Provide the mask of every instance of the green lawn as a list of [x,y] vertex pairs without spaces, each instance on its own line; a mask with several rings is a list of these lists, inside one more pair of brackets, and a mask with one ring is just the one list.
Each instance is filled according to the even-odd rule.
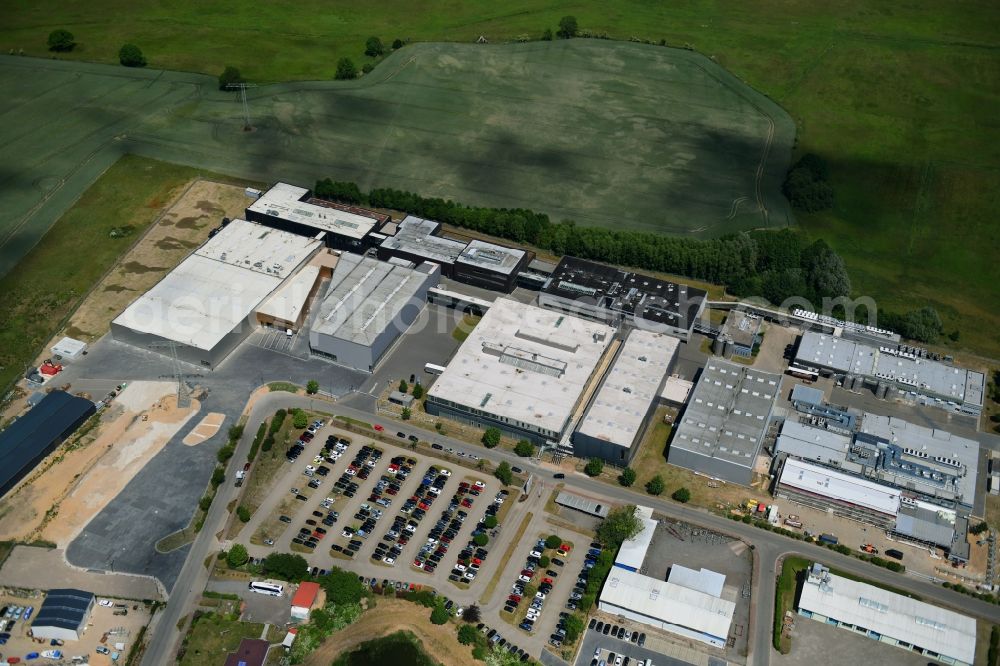
[[224,662],[228,653],[235,650],[243,638],[260,638],[265,625],[257,623],[246,623],[228,619],[210,612],[202,616],[194,623],[185,639],[184,646],[184,655],[180,662],[180,666],[216,666]]
[[[622,39],[634,37],[690,46],[709,56],[789,110],[798,128],[797,152],[813,151],[827,158],[836,192],[836,207],[827,213],[797,216],[808,236],[825,238],[846,257],[857,294],[873,296],[882,307],[900,309],[930,303],[942,313],[947,329],[961,328],[958,347],[1000,356],[1000,298],[999,237],[993,216],[1000,199],[1000,123],[995,122],[1000,100],[1000,3],[984,0],[950,3],[915,0],[904,5],[866,0],[820,3],[803,0],[765,0],[753,3],[720,3],[704,0],[673,4],[652,0],[588,2],[449,0],[427,8],[393,0],[377,3],[346,0],[333,7],[321,2],[213,3],[102,0],[69,6],[50,0],[13,0],[0,9],[0,47],[44,56],[47,31],[66,26],[81,44],[68,58],[113,62],[120,44],[129,39],[143,48],[152,66],[217,74],[227,64],[237,65],[254,82],[331,78],[339,56],[351,56],[359,65],[368,60],[362,53],[365,38],[470,42],[483,35],[493,43],[538,35],[565,14],[577,15],[581,27]],[[569,77],[548,78],[532,85],[555,108],[581,92]],[[622,206],[621,224],[644,224],[615,182],[603,194]],[[655,219],[666,230],[678,222],[669,199]],[[528,62],[507,73],[513,81],[531,74]],[[586,139],[590,125],[567,131],[571,140]],[[660,165],[667,169],[676,151],[663,151]],[[345,108],[331,108],[331,118],[346,119]],[[635,122],[620,126],[622,136],[635,132]],[[565,172],[574,164],[554,163],[551,170]],[[535,203],[508,195],[508,205]],[[588,165],[586,171],[601,179],[604,171]],[[602,105],[595,100],[586,106],[598,114]],[[312,135],[316,128],[306,122],[301,130]],[[450,193],[428,186],[424,194]],[[526,123],[507,125],[520,133]],[[350,177],[349,169],[329,175]],[[440,63],[444,76],[451,65]]]
[[776,584],[776,597],[773,636],[773,646],[785,655],[790,651],[790,642],[788,637],[782,635],[781,629],[786,611],[795,612],[795,600],[797,589],[797,582],[800,575],[808,569],[810,561],[804,558],[790,556],[783,559],[782,568]]
[[[84,295],[136,240],[156,218],[165,204],[190,180],[197,177],[226,178],[199,170],[127,155],[109,168],[58,221],[52,229],[19,264],[17,269],[0,278],[0,389],[22,375],[27,365],[56,332]],[[111,229],[129,227],[131,231],[123,237],[111,238]]]

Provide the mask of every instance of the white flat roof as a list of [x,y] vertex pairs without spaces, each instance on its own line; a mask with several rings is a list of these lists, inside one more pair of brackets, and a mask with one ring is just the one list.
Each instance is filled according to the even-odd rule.
[[787,458],[782,473],[780,483],[810,493],[849,503],[893,516],[898,514],[901,492],[897,489],[815,465],[793,458]]
[[87,343],[80,340],[69,337],[62,337],[51,349],[54,354],[70,357],[74,357],[87,348]]
[[190,255],[145,294],[134,301],[114,321],[118,325],[204,350],[211,349],[254,311],[261,302],[281,284],[283,280],[320,246],[319,241],[241,220],[234,220]]
[[601,593],[600,602],[616,605],[655,619],[684,627],[723,640],[727,638],[735,607],[735,603],[699,591],[618,568],[612,568]]
[[715,597],[721,597],[724,588],[726,575],[703,568],[698,570],[692,569],[676,563],[671,565],[667,580],[671,583],[677,584],[695,590],[700,591]]
[[321,268],[317,265],[308,265],[303,268],[267,299],[258,309],[258,313],[273,317],[280,320],[291,322],[296,321],[302,312],[311,291],[316,282]]
[[636,329],[631,332],[619,352],[585,415],[578,425],[577,432],[629,449],[643,425],[651,404],[657,400],[661,385],[677,353],[679,339],[649,331]]
[[676,377],[668,377],[661,392],[660,397],[663,399],[676,404],[685,404],[689,397],[690,393],[693,388],[693,382]]
[[336,209],[316,205],[300,200],[310,193],[307,189],[284,183],[277,183],[249,206],[248,210],[253,212],[283,219],[355,239],[363,239],[377,223],[376,219]]
[[973,618],[873,586],[825,572],[822,578],[810,575],[803,587],[798,608],[874,631],[884,636],[909,643],[968,664],[975,662],[976,622]]
[[561,434],[594,370],[611,341],[615,330],[603,324],[498,297],[453,357],[444,373],[433,383],[428,395],[439,401],[448,402]]
[[525,255],[525,251],[519,249],[502,246],[476,239],[471,241],[456,259],[456,263],[478,266],[488,269],[492,271],[509,275]]
[[615,564],[639,570],[644,562],[647,552],[655,533],[657,522],[637,512],[636,516],[642,524],[643,528],[636,536],[623,542],[616,558]]

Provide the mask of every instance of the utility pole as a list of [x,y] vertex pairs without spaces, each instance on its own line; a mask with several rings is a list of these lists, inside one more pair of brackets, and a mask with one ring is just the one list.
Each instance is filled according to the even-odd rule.
[[248,132],[253,130],[250,119],[249,109],[246,92],[247,88],[256,88],[257,84],[250,84],[243,82],[237,83],[227,84],[226,88],[232,90],[237,90],[239,91],[244,113],[244,131]]

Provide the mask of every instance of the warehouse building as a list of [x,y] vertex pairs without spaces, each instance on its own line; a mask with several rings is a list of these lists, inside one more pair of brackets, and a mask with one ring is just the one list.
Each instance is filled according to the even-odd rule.
[[322,240],[328,248],[359,251],[367,247],[372,230],[381,223],[383,216],[379,214],[361,214],[362,208],[351,212],[350,207],[338,207],[330,203],[311,199],[309,189],[278,182],[246,209],[247,220],[298,235]]
[[253,314],[260,304],[321,247],[320,241],[241,220],[234,220],[190,255],[146,293],[134,301],[110,324],[113,340],[176,357],[181,361],[214,369],[241,343],[254,327]]
[[320,284],[320,267],[315,265],[307,265],[286,282],[259,306],[256,312],[257,322],[264,325],[298,332],[305,322],[309,299],[314,296]]
[[89,618],[95,603],[95,598],[92,593],[74,589],[52,589],[47,594],[31,625],[32,634],[35,638],[76,641],[80,640],[85,631]]
[[597,457],[620,466],[628,466],[637,451],[659,401],[659,397],[666,379],[673,367],[680,341],[676,338],[634,328],[624,341],[572,437],[574,455],[583,458]]
[[454,279],[475,286],[505,293],[511,293],[517,285],[518,276],[526,267],[533,254],[520,249],[510,248],[478,240],[472,240],[459,255],[454,264]]
[[682,416],[678,420],[668,453],[670,463],[738,484],[750,485],[762,440],[770,420],[775,401],[780,391],[781,376],[756,370],[742,365],[717,359],[709,359]]
[[540,444],[561,439],[614,335],[612,327],[499,297],[493,304],[428,391],[425,407],[428,413],[448,416],[481,427],[495,426],[516,437],[523,437]]
[[735,603],[707,592],[670,581],[663,581],[620,568],[612,568],[600,594],[599,607],[601,611],[620,616],[720,648],[725,647],[735,609]]
[[798,503],[847,518],[889,529],[894,527],[899,509],[901,492],[897,489],[806,462],[795,458],[788,458],[783,465],[776,491],[776,497],[789,499]]
[[309,332],[309,342],[312,353],[326,357],[340,364],[367,372],[373,372],[384,353],[417,317],[426,304],[428,290],[438,285],[441,270],[436,264],[426,263],[410,268],[355,254],[343,254],[335,267],[329,289],[318,307]]
[[983,373],[956,367],[916,355],[891,342],[878,346],[807,330],[802,336],[799,343],[795,361],[800,366],[817,370],[823,374],[844,378],[845,386],[856,389],[863,385],[873,387],[879,397],[885,397],[890,388],[914,396],[923,396],[925,401],[978,417],[982,410],[985,388],[985,377]]
[[637,507],[635,515],[642,527],[638,533],[623,542],[616,556],[614,567],[633,572],[640,572],[655,534],[657,523],[652,517],[652,509],[647,507]]
[[440,266],[441,274],[445,277],[453,277],[455,264],[466,247],[466,243],[441,237],[437,235],[441,228],[441,223],[409,215],[399,223],[396,234],[382,241],[377,250],[378,258],[385,261],[395,258],[403,259],[415,264],[430,262]]
[[916,653],[946,664],[970,666],[975,662],[976,622],[973,618],[877,587],[831,574],[829,569],[814,562],[803,585],[797,611],[801,616],[849,630],[854,633]]
[[717,339],[721,346],[719,350],[720,355],[727,357],[734,355],[747,358],[752,357],[755,346],[759,344],[761,340],[760,330],[763,322],[762,318],[758,315],[738,310],[732,310],[727,317]]
[[58,390],[47,394],[26,413],[0,432],[0,497],[10,491],[67,437],[71,434],[89,417],[97,411],[94,402]]
[[699,289],[572,257],[566,256],[561,261],[539,294],[538,301],[540,305],[614,325],[628,323],[642,329],[673,335],[687,341],[695,324],[704,310],[707,293]]

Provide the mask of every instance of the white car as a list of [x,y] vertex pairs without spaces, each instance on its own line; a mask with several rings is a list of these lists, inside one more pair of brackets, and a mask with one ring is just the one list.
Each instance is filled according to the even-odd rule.
[[474,486],[479,489],[483,489],[486,485],[480,480],[478,480],[474,482]]
[[465,578],[471,581],[472,579],[473,581],[476,576],[476,571],[467,571],[464,575]]
[[538,591],[535,596],[537,599],[544,600],[546,599],[546,594],[540,591]]
[[111,607],[114,605],[112,601],[107,599],[100,599],[99,601],[98,599],[98,604],[103,607]]
[[622,655],[618,655],[616,658],[615,662],[615,666],[621,666],[623,659]]
[[527,576],[523,575],[520,575],[518,579],[519,580],[526,583],[530,582],[531,579]]
[[455,616],[460,617],[463,615],[464,611],[464,607],[459,606],[456,610],[455,612]]
[[386,564],[390,565],[394,564],[395,560],[395,558],[387,556],[383,558],[383,562]]
[[596,649],[595,650],[594,657],[592,658],[596,659],[599,659],[601,655],[601,650],[602,649],[598,648]]
[[313,465],[306,465],[305,470],[306,468],[306,471],[314,472],[316,469],[317,468]]
[[533,557],[540,558],[542,557],[542,553],[540,551],[534,550],[529,553]]
[[462,564],[458,563],[457,562],[454,568],[459,571],[463,571],[462,572],[466,571],[466,566]]
[[446,477],[450,477],[451,475],[451,471],[447,469],[443,468],[440,468],[439,471],[440,474]]

